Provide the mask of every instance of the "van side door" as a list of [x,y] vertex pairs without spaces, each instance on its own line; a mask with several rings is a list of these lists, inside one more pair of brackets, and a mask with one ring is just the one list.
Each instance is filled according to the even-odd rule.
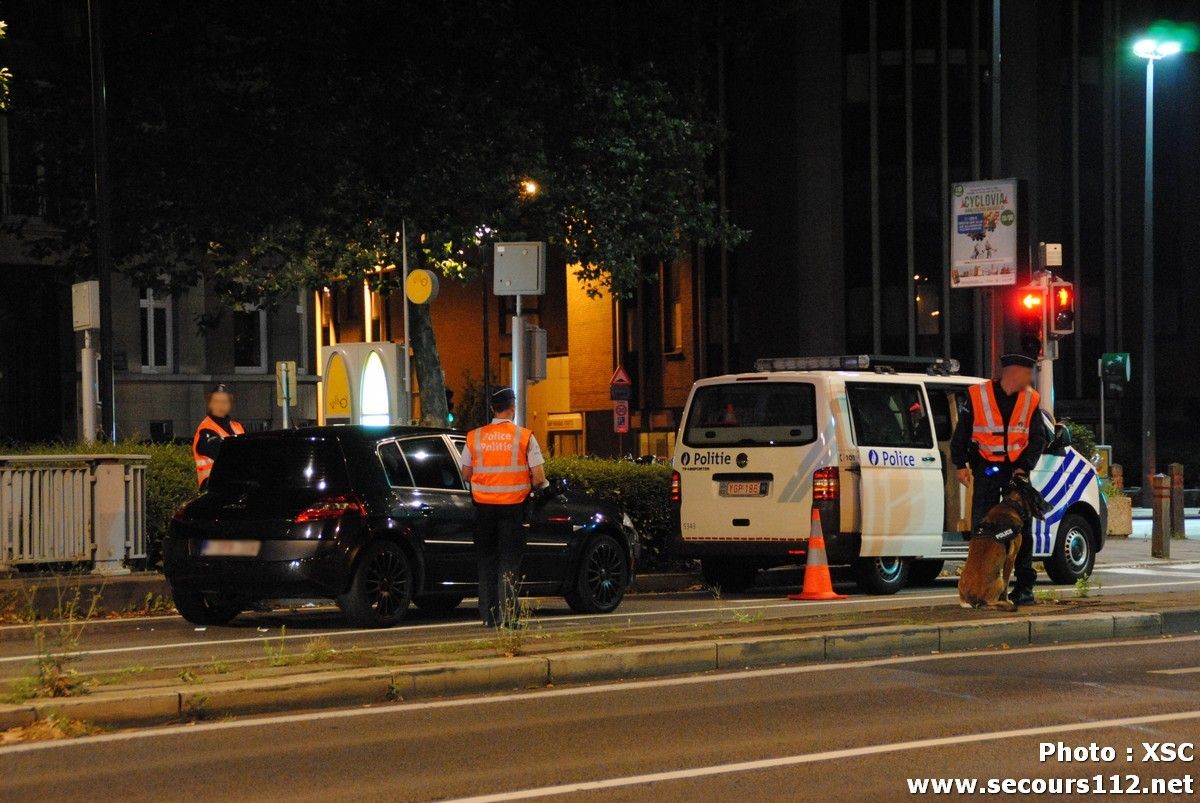
[[898,380],[894,382],[847,382],[846,387],[861,472],[860,492],[862,556],[936,556],[941,552],[944,512],[944,489],[941,463],[933,431],[928,402],[921,382]]

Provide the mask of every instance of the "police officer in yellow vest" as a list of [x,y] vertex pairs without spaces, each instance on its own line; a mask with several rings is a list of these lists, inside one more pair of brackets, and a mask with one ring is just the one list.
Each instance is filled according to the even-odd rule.
[[241,424],[231,418],[233,395],[229,387],[222,383],[217,385],[207,394],[207,414],[197,427],[193,440],[193,455],[197,472],[198,485],[203,491],[208,479],[224,438],[243,434],[244,430]]
[[[1033,471],[1044,449],[1046,432],[1039,413],[1040,395],[1031,387],[1036,360],[1022,354],[1006,354],[1001,357],[1002,377],[971,387],[966,404],[960,408],[957,425],[951,440],[951,457],[958,469],[958,479],[965,486],[974,481],[972,497],[972,530],[1000,497],[1003,489],[1014,475],[1027,475]],[[1032,564],[1032,529],[1027,525],[1015,562],[1015,580],[1012,600],[1019,605],[1035,604],[1032,589],[1037,576]]]
[[491,395],[490,406],[494,416],[490,423],[469,432],[460,460],[464,478],[470,482],[476,512],[474,541],[479,571],[479,606],[484,626],[514,626],[520,578],[520,565],[525,547],[524,506],[531,493],[540,493],[549,487],[543,468],[544,461],[538,444],[531,431],[515,424],[515,393],[509,388],[502,388]]

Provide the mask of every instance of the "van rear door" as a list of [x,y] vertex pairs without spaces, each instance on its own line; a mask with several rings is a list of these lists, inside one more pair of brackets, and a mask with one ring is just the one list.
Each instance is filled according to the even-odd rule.
[[681,476],[681,536],[686,541],[794,540],[808,536],[813,470],[829,464],[830,444],[817,436],[817,389],[813,382],[768,379],[761,375],[715,384],[698,384],[693,391],[673,464]]
[[933,435],[928,404],[920,382],[847,382],[846,387],[861,472],[860,499],[862,526],[861,556],[911,556],[938,555],[941,549],[944,512],[942,464]]

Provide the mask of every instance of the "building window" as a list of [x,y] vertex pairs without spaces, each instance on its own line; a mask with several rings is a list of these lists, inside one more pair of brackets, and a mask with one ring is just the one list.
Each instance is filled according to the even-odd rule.
[[235,371],[241,373],[258,373],[266,371],[267,361],[267,324],[265,311],[253,305],[246,305],[234,310],[234,358]]
[[673,260],[663,264],[661,285],[662,291],[662,345],[664,354],[678,353],[683,350],[682,302],[680,284],[680,264]]
[[145,289],[139,303],[141,314],[142,370],[146,372],[166,372],[170,370],[173,350],[172,312],[169,294],[157,293],[151,289]]

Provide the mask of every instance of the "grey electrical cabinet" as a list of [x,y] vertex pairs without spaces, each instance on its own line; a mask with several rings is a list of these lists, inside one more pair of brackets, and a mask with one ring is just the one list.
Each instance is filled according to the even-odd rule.
[[499,295],[541,295],[545,293],[546,244],[542,242],[510,242],[494,244],[494,294]]

